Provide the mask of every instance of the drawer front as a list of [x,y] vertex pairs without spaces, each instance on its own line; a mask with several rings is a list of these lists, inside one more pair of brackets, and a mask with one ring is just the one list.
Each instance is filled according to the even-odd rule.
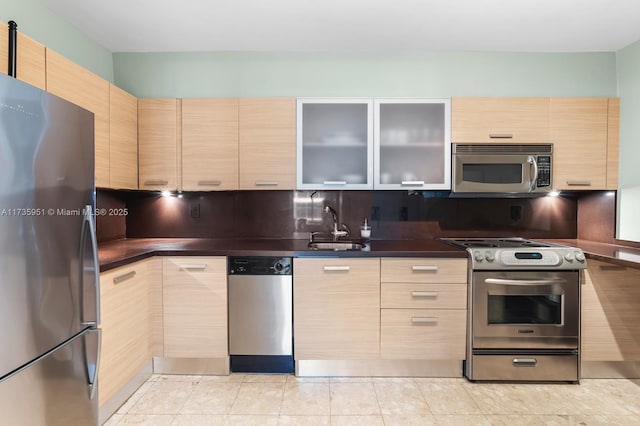
[[462,310],[386,309],[381,309],[381,359],[423,359],[446,360],[461,360],[465,358],[466,338],[466,326],[467,310]]
[[384,258],[381,261],[381,282],[419,283],[467,283],[467,259],[413,258],[398,259]]
[[467,284],[425,284],[403,283],[381,283],[381,308],[412,308],[435,309],[466,309],[467,303]]
[[556,355],[552,356],[544,355],[472,355],[473,369],[470,379],[475,380],[546,381],[578,381],[578,355]]

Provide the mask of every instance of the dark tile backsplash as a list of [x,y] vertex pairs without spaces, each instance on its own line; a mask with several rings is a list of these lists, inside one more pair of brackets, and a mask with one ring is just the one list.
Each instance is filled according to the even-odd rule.
[[359,228],[365,217],[371,223],[373,239],[422,239],[446,236],[521,236],[531,238],[576,238],[578,226],[578,200],[574,198],[492,199],[440,198],[405,191],[252,191],[185,193],[181,196],[163,197],[156,193],[137,191],[116,191],[98,190],[97,206],[125,206],[130,213],[125,217],[98,217],[98,241],[124,238],[164,237],[203,238],[307,238],[310,231],[329,232],[332,225],[331,216],[322,212],[326,203],[336,210],[340,220],[349,226],[354,236],[359,236]]
[[578,201],[578,238],[587,240],[633,247],[640,248],[640,243],[615,239],[616,223],[616,200],[615,193],[609,192],[593,192],[581,197]]

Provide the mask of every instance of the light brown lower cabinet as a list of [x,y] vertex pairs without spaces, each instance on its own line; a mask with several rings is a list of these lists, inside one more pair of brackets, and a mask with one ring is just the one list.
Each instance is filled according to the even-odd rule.
[[163,288],[162,293],[164,358],[220,358],[228,356],[227,329],[227,292],[226,257],[205,257],[184,256],[180,257],[163,257]]
[[412,258],[382,258],[381,263],[381,344],[380,355],[382,359],[462,360],[466,358],[467,297],[467,259]]
[[149,274],[158,258],[138,262],[100,274],[101,312],[101,327],[102,333],[101,356],[99,370],[99,401],[101,406],[113,396],[125,385],[146,365],[152,360],[152,321],[150,296],[151,282]]
[[596,361],[640,361],[640,270],[597,260],[588,259],[588,269],[584,273],[582,296],[581,358],[583,362]]
[[318,258],[314,259],[294,258],[294,355],[296,360],[379,359],[380,327],[380,258],[338,259]]

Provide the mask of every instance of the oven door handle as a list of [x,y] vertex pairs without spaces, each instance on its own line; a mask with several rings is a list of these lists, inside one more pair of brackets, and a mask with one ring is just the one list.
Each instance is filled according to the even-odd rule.
[[492,278],[488,278],[484,280],[487,284],[508,285],[522,286],[543,285],[557,284],[560,283],[567,281],[563,279],[556,279],[534,280],[518,280],[506,279]]

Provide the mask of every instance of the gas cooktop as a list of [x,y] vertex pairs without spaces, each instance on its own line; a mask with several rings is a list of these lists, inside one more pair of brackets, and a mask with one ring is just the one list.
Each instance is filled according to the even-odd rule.
[[529,247],[534,248],[549,247],[553,247],[553,244],[546,243],[515,237],[509,237],[507,238],[441,238],[440,240],[456,247],[461,248],[518,248]]

